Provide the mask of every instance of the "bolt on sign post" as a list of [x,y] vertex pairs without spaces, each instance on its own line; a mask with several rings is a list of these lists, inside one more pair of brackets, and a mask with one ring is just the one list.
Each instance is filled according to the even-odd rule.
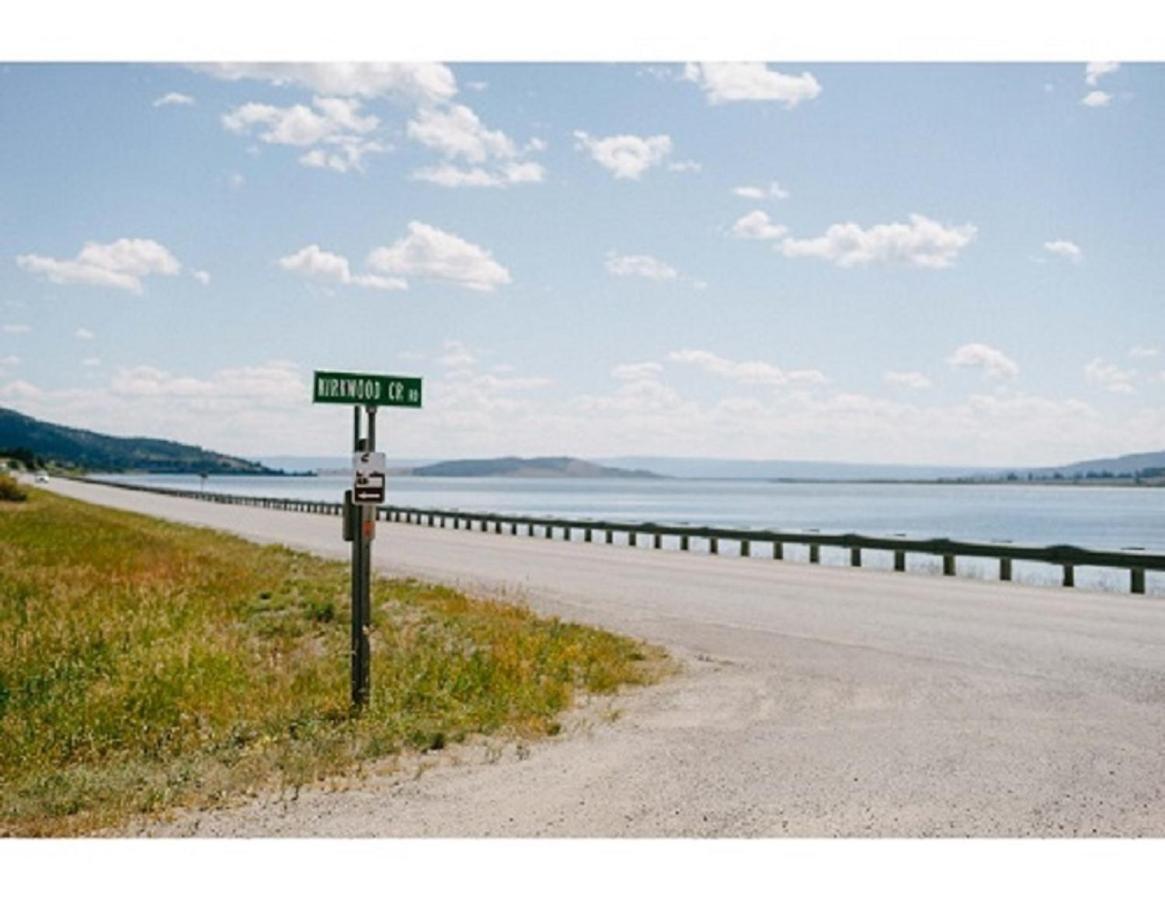
[[[352,624],[350,649],[351,665],[351,703],[355,709],[362,709],[369,701],[371,684],[369,634],[371,623],[370,585],[371,581],[371,543],[375,535],[375,508],[385,502],[386,474],[386,455],[376,451],[376,412],[382,406],[421,408],[422,402],[422,383],[420,378],[390,375],[328,371],[315,371],[313,378],[313,402],[353,405],[353,487],[344,493],[343,537],[352,544],[351,591]],[[365,409],[366,426],[362,437],[360,407]]]

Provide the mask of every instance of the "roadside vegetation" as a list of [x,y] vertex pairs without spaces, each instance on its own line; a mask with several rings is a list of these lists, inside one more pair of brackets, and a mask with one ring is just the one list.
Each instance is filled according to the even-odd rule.
[[177,806],[221,805],[252,791],[294,788],[409,749],[432,750],[480,733],[524,739],[558,732],[559,718],[579,692],[609,693],[624,685],[649,683],[665,669],[662,652],[624,637],[535,615],[523,608],[412,581],[376,579],[373,589],[373,697],[363,716],[350,716],[348,705],[348,566],[279,547],[261,547],[230,536],[71,501],[33,489],[26,503],[0,503],[0,835],[62,835],[83,833]]
[[12,476],[4,472],[0,472],[0,502],[17,503],[27,501],[27,493]]

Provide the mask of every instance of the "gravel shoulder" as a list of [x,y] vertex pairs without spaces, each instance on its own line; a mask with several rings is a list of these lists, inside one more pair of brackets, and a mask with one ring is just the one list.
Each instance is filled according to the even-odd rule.
[[[572,714],[560,736],[527,746],[479,743],[413,759],[353,783],[302,790],[297,797],[261,797],[232,809],[182,813],[141,833],[178,835],[415,836],[1165,836],[1165,602],[1153,598],[878,572],[524,538],[380,523],[374,558],[378,570],[449,583],[662,644],[683,664],[683,672],[661,685],[593,702]],[[70,482],[54,482],[52,489],[71,496],[334,556],[346,555],[336,518],[218,505]]]

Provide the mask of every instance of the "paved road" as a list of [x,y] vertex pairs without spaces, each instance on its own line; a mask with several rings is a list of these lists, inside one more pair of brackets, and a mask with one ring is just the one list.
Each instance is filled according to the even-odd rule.
[[[442,766],[418,779],[387,776],[343,793],[307,792],[292,804],[260,802],[236,810],[181,818],[167,832],[199,834],[689,836],[882,836],[1165,835],[1165,600],[800,564],[381,524],[375,548],[375,567],[389,574],[412,575],[521,599],[540,610],[622,631],[668,647],[685,665],[685,673],[658,687],[619,698],[620,716],[582,716],[563,737],[511,751],[488,763]],[[336,518],[210,504],[58,481],[52,489],[76,497],[340,557],[346,554]]]

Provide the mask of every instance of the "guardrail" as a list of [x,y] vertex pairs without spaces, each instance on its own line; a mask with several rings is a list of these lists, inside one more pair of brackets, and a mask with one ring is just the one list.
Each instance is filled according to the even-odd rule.
[[[894,571],[906,571],[907,553],[941,558],[943,576],[955,576],[958,557],[997,559],[998,576],[1001,581],[1011,581],[1013,561],[1037,562],[1062,567],[1062,586],[1075,586],[1075,567],[1082,566],[1123,569],[1129,572],[1129,590],[1144,595],[1146,571],[1165,571],[1165,556],[1129,549],[1117,551],[1091,550],[1066,544],[1045,546],[963,541],[940,538],[921,539],[896,536],[871,536],[852,533],[831,534],[819,532],[729,528],[645,522],[641,523],[502,514],[383,505],[376,508],[376,520],[444,528],[519,533],[553,539],[556,531],[567,541],[577,532],[584,542],[594,542],[597,534],[608,544],[613,544],[615,535],[625,535],[629,546],[637,546],[640,535],[650,539],[653,548],[662,549],[664,538],[675,538],[680,551],[690,551],[693,539],[705,540],[708,554],[719,554],[721,541],[736,542],[739,557],[753,556],[754,547],[768,547],[773,559],[783,559],[785,545],[807,546],[810,564],[820,564],[820,547],[838,547],[849,551],[850,566],[861,567],[863,550],[892,551]],[[87,478],[94,484],[230,505],[239,505],[336,516],[342,516],[343,503],[227,494],[150,486]]]

